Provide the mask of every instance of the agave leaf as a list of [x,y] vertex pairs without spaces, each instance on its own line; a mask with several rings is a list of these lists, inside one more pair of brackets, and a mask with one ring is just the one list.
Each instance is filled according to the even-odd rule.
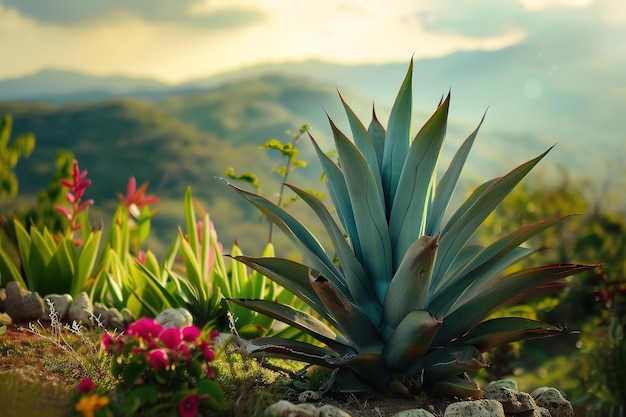
[[[53,254],[42,273],[37,290],[36,291],[42,294],[58,293],[61,294],[70,293],[75,270],[70,253],[73,251],[73,240],[69,238],[62,238]],[[70,294],[74,297],[79,294]]]
[[462,343],[474,346],[481,352],[485,352],[502,345],[516,341],[548,337],[560,334],[562,334],[565,330],[549,324],[534,320],[524,318],[512,317],[503,317],[489,320],[480,324],[465,336],[461,339]]
[[374,168],[379,167],[377,152],[369,133],[363,124],[353,111],[344,100],[340,94],[340,98],[346,112],[351,129],[354,142],[356,146],[363,155],[371,169],[373,175],[381,197],[384,196],[381,181],[380,170]]
[[322,246],[314,235],[303,225],[295,218],[285,210],[261,196],[245,191],[231,184],[228,185],[253,204],[273,223],[282,230],[290,240],[299,247],[313,267],[326,275],[346,298],[351,298],[342,275],[327,254]]
[[496,278],[496,274],[535,251],[518,246],[550,227],[572,216],[566,215],[525,226],[501,238],[484,249],[474,258],[465,265],[463,269],[453,274],[449,274],[440,284],[439,291],[434,291],[431,295],[432,302],[428,306],[435,315],[443,314],[454,304],[461,294],[466,292],[469,287],[471,293],[482,292],[483,288],[488,287],[491,281]]
[[408,154],[410,142],[410,131],[412,111],[412,79],[413,61],[411,60],[405,77],[393,105],[390,115],[385,138],[382,166],[382,179],[387,210],[391,211],[391,204],[394,200],[397,187],[407,154]]
[[424,382],[429,385],[436,381],[442,381],[467,372],[479,370],[488,366],[479,350],[472,346],[466,345],[450,345],[443,349],[436,350],[424,357]]
[[384,146],[386,133],[385,129],[377,118],[376,113],[374,107],[372,107],[372,119],[368,128],[368,132],[372,141],[377,157],[378,164],[379,170],[381,170],[384,150]]
[[548,284],[571,275],[594,269],[598,265],[560,264],[522,270],[499,278],[487,293],[464,299],[455,305],[455,309],[444,318],[443,323],[433,343],[437,345],[442,345],[448,342],[453,338],[466,333],[473,329],[497,309],[512,303],[517,295],[530,292],[544,283]]
[[450,98],[449,94],[446,99],[419,131],[411,145],[398,182],[398,191],[395,196],[389,220],[389,229],[394,255],[394,270],[397,268],[409,246],[419,237],[425,234],[427,213],[430,205],[429,197],[432,193],[435,185],[437,170],[437,166],[445,136]]
[[[388,282],[392,275],[392,252],[385,212],[384,197],[379,194],[375,179],[369,166],[361,153],[354,145],[331,121],[331,125],[336,146],[343,169],[344,176],[351,202],[359,240],[363,253],[370,255],[364,257],[361,261],[370,279],[375,292],[380,302],[382,303]],[[378,254],[372,257],[371,254]]]
[[336,365],[349,368],[362,379],[372,387],[375,387],[379,389],[386,389],[391,381],[391,377],[384,360],[379,354],[369,353],[363,353],[365,354],[352,355],[341,358],[336,362]]
[[355,353],[350,342],[335,332],[322,322],[310,315],[286,305],[267,300],[236,299],[230,298],[229,302],[245,307],[263,314],[297,328],[323,343],[333,350],[341,355]]
[[[183,231],[179,229],[179,231],[181,238],[182,249],[187,279],[191,285],[197,292],[196,296],[205,301],[209,295],[206,286],[199,260],[194,251],[192,244],[187,241],[184,237]],[[193,243],[193,239],[188,239]]]
[[448,168],[437,185],[435,196],[429,213],[427,219],[425,234],[433,236],[438,233],[440,227],[464,165],[477,135],[478,131],[484,120],[485,114],[477,127],[468,137],[457,151]]
[[346,241],[342,232],[337,225],[326,207],[321,201],[311,194],[297,187],[287,184],[302,200],[306,202],[317,215],[331,239],[335,249],[349,290],[356,304],[362,307],[372,322],[376,322],[380,317],[382,310],[381,305],[375,297],[369,290],[369,282],[366,274],[351,248]]
[[477,296],[484,296],[490,286],[496,282],[506,268],[538,251],[529,248],[517,247],[508,253],[481,268],[469,271],[463,275],[457,277],[447,286],[443,286],[439,292],[428,294],[433,300],[426,303],[428,309],[436,316],[444,316],[450,311],[454,309],[456,304],[462,302],[467,299]]
[[410,311],[423,309],[429,288],[432,271],[435,260],[438,242],[438,237],[422,236],[410,246],[403,260],[390,283],[384,301],[384,325],[393,330]]
[[325,309],[322,302],[311,286],[309,279],[309,267],[288,259],[259,257],[237,256],[236,260],[245,264],[262,274],[268,277],[278,284],[297,296],[325,319],[330,322],[333,326],[338,327],[336,322]]
[[429,348],[434,337],[442,322],[437,320],[427,310],[416,310],[407,314],[398,325],[386,344],[383,352],[383,356],[387,364],[393,371],[404,372],[421,359],[424,354]]
[[450,265],[475,231],[504,198],[549,151],[549,149],[537,157],[521,165],[494,182],[478,196],[471,206],[463,213],[441,237],[438,257],[433,274],[437,290],[442,282],[442,278],[446,273]]
[[336,353],[326,347],[320,347],[304,342],[276,337],[262,337],[245,343],[245,347],[246,353],[253,357],[265,357],[270,356],[276,358],[281,358],[300,361],[312,364],[329,367],[334,367],[338,357]]
[[348,189],[341,168],[336,165],[326,154],[322,152],[315,140],[309,134],[309,136],[320,161],[326,176],[326,182],[328,190],[339,220],[342,226],[349,236],[354,252],[358,259],[362,262],[363,256],[360,242],[358,236],[355,219],[354,220],[352,203],[349,197]]
[[380,354],[383,347],[383,343],[375,327],[376,324],[372,323],[359,306],[342,296],[341,292],[337,291],[331,282],[321,275],[315,275],[309,272],[309,277],[312,287],[323,303],[326,308],[334,318],[343,334],[352,342],[359,353],[373,353]]
[[454,376],[445,380],[436,382],[433,388],[433,392],[449,397],[460,398],[483,398],[483,392],[473,380],[460,376]]

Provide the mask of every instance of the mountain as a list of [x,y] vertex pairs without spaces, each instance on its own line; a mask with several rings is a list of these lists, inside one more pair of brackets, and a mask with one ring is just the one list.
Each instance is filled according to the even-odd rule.
[[[303,123],[310,123],[312,132],[326,148],[328,141],[324,105],[332,113],[337,114],[342,110],[336,91],[330,86],[302,79],[278,76],[265,76],[222,86],[215,89],[165,95],[158,100],[114,99],[89,103],[58,104],[27,102],[0,102],[0,114],[12,113],[14,119],[13,136],[32,131],[36,138],[36,147],[30,158],[21,161],[15,170],[20,182],[20,196],[31,196],[47,185],[54,170],[54,155],[60,148],[73,151],[82,169],[87,169],[92,183],[85,198],[95,199],[97,207],[111,214],[117,203],[116,192],[124,192],[129,176],[135,176],[139,184],[149,182],[149,192],[162,197],[153,230],[164,242],[172,238],[183,221],[182,199],[187,185],[191,186],[195,197],[205,204],[226,246],[238,239],[244,249],[262,250],[260,246],[266,240],[267,226],[257,223],[258,212],[218,179],[231,166],[237,173],[254,172],[259,176],[263,194],[272,199],[278,191],[281,178],[271,172],[280,156],[276,152],[259,149],[259,145],[274,137],[284,142],[291,140],[286,130],[297,131]],[[316,164],[294,170],[291,180],[323,191],[324,187],[319,181],[322,169]],[[315,156],[308,139],[301,141],[299,158],[312,162]],[[356,109],[368,109],[369,103],[363,98],[352,100]]]
[[100,77],[83,74],[78,72],[54,69],[47,69],[27,76],[0,80],[0,101],[19,100],[36,100],[48,99],[54,101],[92,101],[103,98],[141,92],[161,92],[171,88],[165,84],[158,81],[146,78],[136,78],[120,76],[112,76]]

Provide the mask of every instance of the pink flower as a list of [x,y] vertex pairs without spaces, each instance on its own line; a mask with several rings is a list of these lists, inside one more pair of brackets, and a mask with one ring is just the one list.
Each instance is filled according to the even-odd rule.
[[169,363],[166,351],[163,349],[154,349],[147,354],[147,359],[150,363],[152,367],[155,371],[159,371],[165,369],[169,364]]
[[94,390],[96,387],[95,383],[89,378],[83,378],[79,383],[76,388],[79,393],[88,393]]
[[127,329],[126,333],[131,336],[137,336],[149,340],[158,336],[163,330],[163,326],[150,318],[144,317],[130,324]]
[[215,377],[215,371],[211,366],[207,367],[207,371],[206,374],[207,378],[211,379]]
[[213,350],[209,347],[206,347],[203,353],[205,358],[209,361],[213,361],[215,358],[215,354]]
[[198,327],[194,325],[190,325],[182,329],[181,333],[182,335],[183,340],[189,342],[194,342],[197,340],[201,333],[201,331]]
[[95,202],[90,199],[81,203],[82,198],[86,188],[91,184],[91,181],[85,178],[87,174],[87,170],[81,172],[78,165],[78,162],[74,159],[72,172],[70,180],[64,179],[60,180],[61,184],[67,187],[69,190],[66,194],[66,200],[71,204],[71,208],[69,209],[59,205],[54,208],[70,221],[72,230],[79,230],[81,226],[76,224],[77,217],[80,212],[84,210],[87,206],[91,205]]
[[119,337],[113,337],[109,332],[105,332],[101,339],[101,348],[108,352],[118,352],[122,350],[125,342],[123,338]]
[[178,348],[179,351],[181,355],[187,359],[188,359],[192,356],[191,355],[189,348],[186,344],[182,343],[181,343]]
[[199,396],[198,394],[193,394],[183,398],[179,404],[178,410],[180,415],[183,417],[195,417],[197,413],[198,408]]
[[176,328],[167,328],[160,333],[159,336],[160,341],[169,349],[176,350],[181,342],[181,332]]
[[132,205],[135,205],[140,211],[143,207],[155,204],[159,202],[161,199],[153,195],[144,195],[147,189],[148,183],[144,183],[138,190],[136,187],[136,180],[134,176],[129,179],[127,187],[127,192],[125,197],[118,192],[118,196],[124,203],[129,210]]

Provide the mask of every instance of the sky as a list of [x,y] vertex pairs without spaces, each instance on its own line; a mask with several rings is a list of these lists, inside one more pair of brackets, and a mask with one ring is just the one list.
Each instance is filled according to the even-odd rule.
[[173,84],[260,63],[303,60],[312,58],[344,63],[406,62],[408,58],[440,57],[457,51],[492,50],[531,41],[545,42],[551,46],[550,53],[575,55],[582,49],[590,50],[602,58],[587,65],[607,65],[619,61],[622,65],[626,60],[626,0],[450,0],[428,1],[402,0],[322,0],[308,1],[286,0],[125,0],[90,1],[80,0],[0,0],[0,79],[19,77],[49,68],[73,70],[95,75],[121,75],[153,78]]

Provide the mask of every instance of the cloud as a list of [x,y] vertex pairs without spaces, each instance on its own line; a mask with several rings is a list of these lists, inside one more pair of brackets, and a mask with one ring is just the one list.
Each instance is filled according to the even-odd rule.
[[130,15],[149,22],[166,23],[181,23],[201,26],[214,29],[258,23],[263,21],[265,17],[261,11],[253,5],[247,5],[239,8],[240,2],[233,1],[226,7],[218,5],[218,7],[201,7],[206,4],[206,0],[135,0],[131,1],[123,0],[112,0],[88,2],[81,0],[27,1],[19,0],[0,0],[0,6],[15,10],[22,16],[44,24],[61,25],[77,25],[105,20],[126,15]]

